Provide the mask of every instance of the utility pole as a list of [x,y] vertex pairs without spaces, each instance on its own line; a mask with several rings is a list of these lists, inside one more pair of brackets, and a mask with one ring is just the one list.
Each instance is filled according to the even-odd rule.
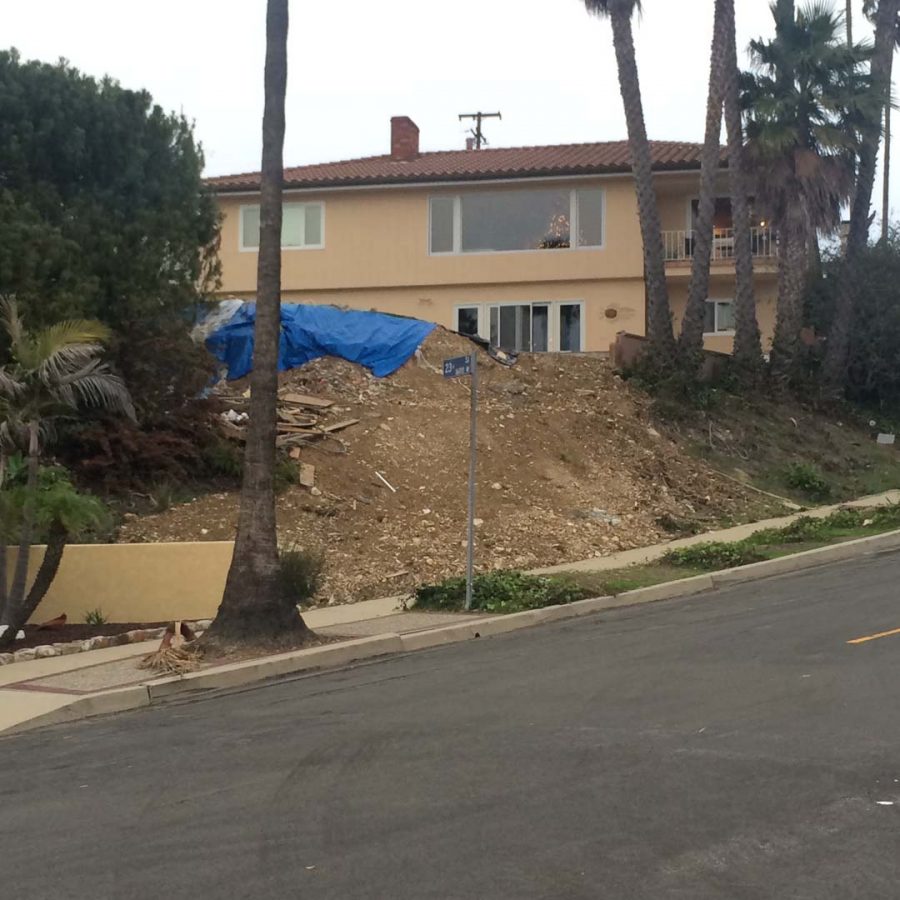
[[459,120],[468,119],[474,119],[476,124],[474,128],[470,129],[470,133],[474,139],[475,145],[475,149],[481,149],[483,144],[487,145],[488,142],[483,133],[482,126],[482,120],[488,118],[497,118],[502,120],[502,115],[500,112],[486,113],[479,111],[472,114],[459,114]]

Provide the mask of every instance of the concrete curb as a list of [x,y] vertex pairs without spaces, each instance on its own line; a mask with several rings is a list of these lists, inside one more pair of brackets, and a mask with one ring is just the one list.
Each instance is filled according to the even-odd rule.
[[212,670],[158,679],[138,685],[83,697],[68,705],[13,726],[5,734],[101,715],[157,705],[175,697],[196,696],[205,691],[240,687],[308,670],[338,667],[391,654],[416,651],[478,638],[498,635],[557,621],[571,620],[612,609],[634,606],[694,595],[717,588],[800,571],[850,559],[900,549],[900,530],[744,566],[625,592],[619,595],[586,599],[569,604],[511,614],[495,616],[403,635],[390,633],[225,665]]
[[129,711],[151,706],[151,701],[147,687],[142,684],[112,690],[79,698],[66,705],[19,723],[3,730],[0,737],[37,728],[70,722],[102,715]]

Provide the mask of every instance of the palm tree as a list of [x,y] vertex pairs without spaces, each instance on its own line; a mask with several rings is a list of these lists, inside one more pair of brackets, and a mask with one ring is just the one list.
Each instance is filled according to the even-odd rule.
[[726,125],[733,229],[734,233],[735,289],[734,309],[735,331],[733,355],[735,364],[743,381],[752,384],[761,370],[762,350],[753,282],[750,196],[744,156],[744,138],[741,114],[739,72],[737,61],[734,0],[727,0],[723,9],[722,30],[726,39],[726,55],[723,74],[724,116]]
[[[57,420],[74,416],[80,406],[87,405],[134,417],[134,410],[124,384],[98,358],[109,335],[108,329],[98,322],[79,320],[65,321],[33,333],[26,330],[14,299],[0,300],[0,321],[8,347],[9,362],[0,368],[0,488],[3,488],[11,454],[22,451],[26,459],[25,485],[17,503],[10,503],[10,495],[4,496],[4,510],[17,506],[18,551],[11,581],[7,580],[6,540],[10,534],[7,515],[4,539],[0,541],[0,627],[7,626],[0,635],[0,643],[11,641],[32,612],[40,598],[35,591],[27,592],[29,556],[39,513],[38,490],[40,459],[47,441],[54,436]],[[61,557],[68,531],[64,515],[59,515],[60,527],[55,529],[37,580],[40,589],[52,567],[51,580]],[[77,516],[74,510],[70,512],[70,525]]]
[[701,157],[701,170],[697,213],[692,232],[693,254],[687,302],[679,339],[679,348],[688,370],[696,372],[700,367],[706,304],[709,293],[710,270],[717,181],[721,161],[719,140],[721,131],[724,81],[728,37],[724,30],[726,26],[726,0],[715,0],[713,34],[711,48],[707,107],[704,142]]
[[280,332],[281,250],[283,160],[287,68],[288,0],[268,0],[266,22],[265,98],[262,133],[261,196],[253,366],[241,502],[233,557],[220,607],[205,641],[274,640],[307,630],[292,598],[282,588],[279,577],[274,485],[278,359]]
[[619,86],[624,108],[629,146],[636,191],[644,257],[644,272],[648,304],[647,332],[650,359],[660,370],[670,366],[674,358],[675,345],[665,270],[664,252],[657,200],[653,181],[651,153],[646,131],[631,23],[632,15],[641,8],[639,0],[582,0],[589,13],[610,19],[618,71]]
[[[881,230],[881,238],[885,243],[888,239],[890,223],[890,207],[889,198],[891,143],[892,75],[888,74],[888,96],[884,104],[883,155],[882,213]],[[878,6],[875,0],[865,0],[863,7],[864,14],[877,28],[876,15]],[[900,16],[897,16],[895,28],[895,48],[900,46]],[[893,53],[888,63],[892,73]]]
[[815,1],[788,18],[785,9],[773,4],[777,30],[774,40],[750,42],[753,72],[745,75],[745,104],[747,111],[747,151],[755,173],[757,203],[777,229],[779,244],[779,274],[778,303],[771,361],[772,374],[781,382],[790,376],[797,358],[810,246],[817,231],[833,231],[840,222],[841,207],[850,195],[862,128],[871,99],[867,77],[861,70],[869,50],[860,44],[849,48],[839,37],[842,15]]
[[900,0],[878,0],[877,7],[868,2],[865,7],[875,23],[875,36],[869,74],[870,102],[877,110],[877,115],[867,106],[865,120],[861,126],[861,137],[846,248],[846,261],[842,283],[838,292],[834,316],[829,332],[823,374],[826,390],[837,392],[844,379],[850,344],[851,321],[855,304],[856,268],[867,245],[870,225],[870,210],[875,178],[878,146],[881,135],[881,111],[889,105],[893,56],[898,34],[898,15],[900,11]]

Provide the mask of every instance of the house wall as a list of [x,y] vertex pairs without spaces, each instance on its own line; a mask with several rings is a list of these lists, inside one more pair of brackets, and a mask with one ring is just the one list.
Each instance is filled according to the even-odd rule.
[[[566,188],[602,187],[604,191],[604,242],[602,248],[546,250],[500,253],[433,255],[429,254],[429,196],[456,193],[473,187],[408,187],[285,192],[285,201],[324,202],[324,248],[283,250],[283,300],[293,302],[327,303],[426,319],[454,329],[456,305],[553,301],[583,301],[584,350],[606,350],[619,330],[642,334],[645,329],[645,298],[642,248],[635,193],[630,175],[604,178],[529,180],[532,185],[551,184]],[[240,206],[258,202],[258,195],[220,195],[219,204],[224,217],[220,253],[223,267],[222,296],[251,297],[255,295],[257,252],[239,250]],[[656,183],[663,230],[685,230],[689,198],[697,193],[699,173],[674,173],[657,176]],[[690,264],[671,264],[669,275],[675,315],[681,319]],[[760,291],[760,319],[765,335],[770,335],[767,286]],[[710,337],[709,346],[731,348],[729,337]],[[513,190],[521,185],[485,184],[487,190]],[[487,314],[482,319],[482,332],[486,337]],[[722,178],[720,190],[727,191],[727,179]]]
[[[754,285],[757,305],[757,317],[762,337],[764,351],[769,351],[774,330],[777,289],[777,279],[774,273],[765,272],[756,276]],[[670,300],[677,335],[686,308],[688,289],[688,279],[684,278],[676,281],[670,279],[669,286]],[[734,295],[734,276],[714,274],[711,278],[709,296],[711,300],[732,300]],[[704,345],[707,349],[730,353],[733,349],[733,334],[709,334],[704,336]]]

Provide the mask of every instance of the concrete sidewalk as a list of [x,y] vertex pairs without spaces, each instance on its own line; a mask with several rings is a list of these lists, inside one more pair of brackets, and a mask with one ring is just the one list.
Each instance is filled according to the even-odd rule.
[[870,507],[900,504],[900,490],[892,490],[842,503],[808,509],[781,517],[768,519],[673,540],[665,543],[623,551],[606,556],[530,570],[532,574],[549,574],[576,571],[584,572],[607,571],[652,562],[661,558],[669,550],[711,541],[731,542],[741,540],[759,531],[770,528],[781,528],[803,517],[823,518],[844,507]]
[[[745,580],[794,569],[791,556],[736,570],[633,591],[618,598],[601,598],[559,608],[503,616],[405,611],[400,595],[340,606],[318,608],[303,612],[307,624],[319,634],[338,639],[335,643],[257,660],[207,668],[186,676],[149,677],[138,665],[139,658],[157,648],[158,640],[0,666],[0,732],[40,723],[66,718],[65,707],[76,706],[85,711],[71,718],[150,704],[154,697],[161,697],[211,681],[209,674],[221,673],[217,687],[228,686],[230,677],[247,680],[255,671],[260,678],[323,665],[342,665],[370,655],[423,648],[475,636],[493,634],[555,618],[579,615],[610,606],[680,595],[707,589],[717,582],[735,580],[728,572],[740,573],[735,577]],[[537,573],[612,570],[659,559],[667,550],[711,540],[736,541],[764,528],[782,527],[802,516],[825,517],[842,505],[875,506],[900,502],[900,491],[892,491],[844,504],[834,505],[584,561],[533,570]],[[858,543],[862,552],[879,541],[876,537],[843,545],[843,550],[828,547],[802,554],[815,564],[815,554],[826,552],[822,559],[853,554]],[[896,539],[886,534],[884,544],[897,544]],[[296,656],[308,657],[301,665]]]
[[[149,677],[148,672],[137,667],[140,658],[156,649],[160,641],[155,640],[69,655],[14,663],[0,667],[0,732],[19,726],[32,719],[44,718],[82,698],[165,681],[165,677]],[[314,609],[304,612],[304,619],[313,630],[322,635],[350,640],[387,633],[406,634],[437,628],[447,624],[470,621],[478,616],[440,613],[403,612],[399,597],[370,600],[345,606]]]

